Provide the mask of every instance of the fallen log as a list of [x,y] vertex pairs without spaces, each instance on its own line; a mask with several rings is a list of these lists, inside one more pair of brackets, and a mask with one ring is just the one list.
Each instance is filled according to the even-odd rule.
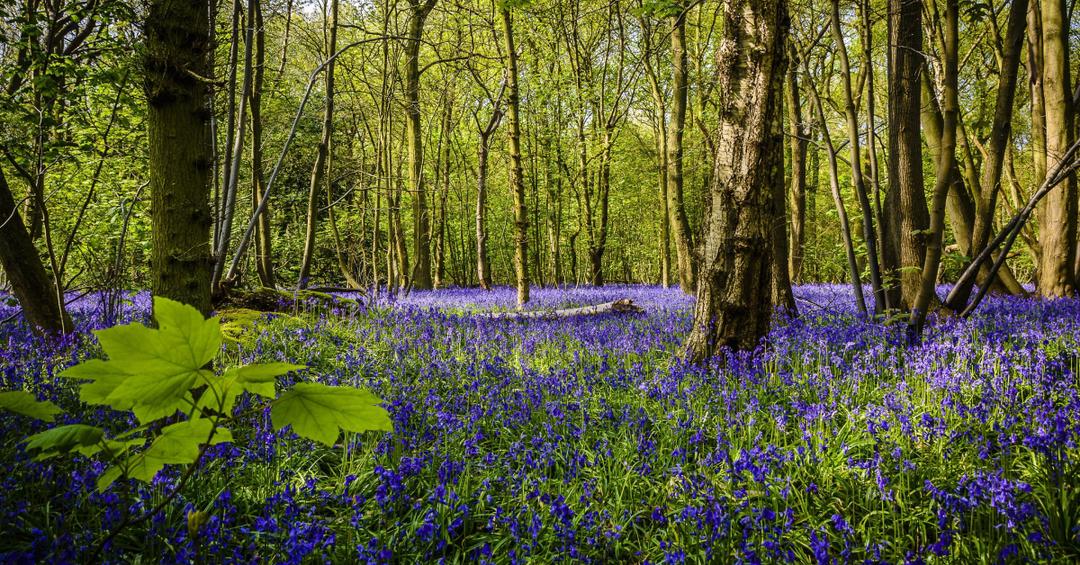
[[611,313],[621,314],[632,313],[642,313],[645,309],[633,303],[632,299],[626,298],[610,302],[594,305],[554,310],[491,312],[479,314],[476,317],[488,319],[555,319]]

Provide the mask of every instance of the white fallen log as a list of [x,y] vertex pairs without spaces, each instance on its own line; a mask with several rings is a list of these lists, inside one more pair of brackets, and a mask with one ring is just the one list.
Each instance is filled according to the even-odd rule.
[[513,311],[480,313],[476,317],[488,319],[555,319],[611,313],[623,314],[645,312],[644,308],[633,303],[632,299],[626,298],[610,302],[594,305],[554,310]]

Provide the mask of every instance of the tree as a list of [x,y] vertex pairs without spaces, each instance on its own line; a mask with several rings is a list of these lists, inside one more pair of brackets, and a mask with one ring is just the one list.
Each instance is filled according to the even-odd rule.
[[[319,195],[326,178],[333,133],[333,125],[335,94],[335,84],[334,80],[335,60],[328,59],[325,77],[326,99],[323,118],[321,138],[317,147],[316,159],[311,173],[308,197],[304,246],[299,275],[298,288],[306,288],[309,282],[310,270],[315,250],[316,228],[318,217]],[[328,0],[330,4],[330,16],[328,21],[327,58],[333,56],[337,51],[338,5],[338,0]]]
[[21,217],[2,168],[0,168],[0,265],[11,284],[12,289],[25,317],[37,330],[50,333],[67,333],[73,329],[73,324],[65,309],[63,296],[46,272],[37,251]]
[[514,265],[518,305],[522,306],[529,301],[528,244],[528,229],[529,225],[521,160],[518,72],[518,57],[514,41],[512,19],[510,8],[504,4],[500,10],[505,46],[506,79],[507,89],[508,145],[510,164],[509,183],[513,198],[514,232]]
[[701,235],[702,253],[692,327],[684,348],[688,357],[699,362],[728,348],[747,350],[754,348],[769,329],[772,303],[770,294],[772,185],[784,176],[776,170],[783,167],[782,104],[788,18],[785,0],[724,0],[724,29],[717,55],[718,76],[717,99],[720,109],[716,154],[706,216]]
[[668,169],[667,206],[674,235],[680,287],[687,293],[693,292],[696,277],[692,238],[685,208],[684,195],[683,147],[688,95],[687,49],[685,33],[685,21],[688,10],[679,6],[679,12],[671,18],[671,39],[673,64],[672,75],[673,100],[667,140],[667,161]]
[[[1040,0],[1037,10],[1040,27],[1041,55],[1036,62],[1036,68],[1040,81],[1031,88],[1040,88],[1044,115],[1045,146],[1044,171],[1054,170],[1072,143],[1072,106],[1068,39],[1069,29],[1065,0]],[[1076,292],[1077,282],[1074,268],[1077,240],[1077,190],[1075,180],[1070,178],[1057,190],[1048,195],[1039,207],[1039,235],[1042,252],[1038,272],[1038,290],[1045,297],[1073,296]]]
[[211,258],[209,237],[211,224],[210,203],[211,171],[208,98],[210,37],[208,11],[205,4],[175,0],[151,0],[144,27],[146,47],[144,87],[147,101],[148,153],[152,226],[152,294],[193,306],[205,315],[211,310],[210,292]]
[[916,301],[926,247],[925,234],[929,224],[929,213],[925,197],[920,130],[920,76],[924,69],[922,23],[922,0],[889,0],[889,16],[888,111],[889,148],[888,156],[889,184],[882,221],[884,233],[882,262],[886,277],[887,302],[891,308],[909,309]]
[[423,150],[421,112],[419,96],[421,71],[419,66],[420,48],[425,22],[438,0],[409,0],[410,12],[409,29],[406,41],[405,53],[406,69],[405,73],[406,119],[409,159],[409,186],[412,193],[414,220],[414,254],[416,263],[411,281],[412,286],[419,289],[432,289],[431,258],[431,231],[426,189],[423,174]]

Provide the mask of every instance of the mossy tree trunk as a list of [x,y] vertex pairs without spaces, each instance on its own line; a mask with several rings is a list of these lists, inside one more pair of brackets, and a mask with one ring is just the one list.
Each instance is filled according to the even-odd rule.
[[152,233],[152,290],[155,295],[169,298],[192,306],[209,315],[211,301],[210,282],[211,257],[210,244],[211,213],[210,207],[211,167],[209,128],[208,86],[210,41],[208,10],[204,3],[175,0],[151,0],[145,23],[145,92],[148,104],[148,146]]

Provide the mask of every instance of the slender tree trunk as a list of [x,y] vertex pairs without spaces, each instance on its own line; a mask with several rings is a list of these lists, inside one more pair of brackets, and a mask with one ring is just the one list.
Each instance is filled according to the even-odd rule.
[[891,308],[909,309],[916,301],[926,249],[925,233],[929,226],[929,215],[924,190],[920,128],[920,75],[923,71],[922,0],[889,0],[890,55],[889,60],[889,187],[882,219],[886,236],[883,248],[883,265],[888,283],[888,302]]
[[668,167],[667,182],[668,211],[675,244],[680,287],[686,293],[694,293],[696,277],[696,266],[693,253],[694,247],[684,201],[683,148],[688,95],[688,85],[687,50],[685,34],[685,21],[686,15],[685,11],[672,18],[672,31],[671,35],[673,67],[672,80],[672,99],[671,116],[667,138],[667,163]]
[[[262,13],[261,0],[251,0],[255,6],[255,60],[253,68],[253,79],[250,92],[252,149],[251,157],[252,177],[252,211],[257,210],[262,201],[262,195],[265,189],[264,182],[261,107],[265,65],[265,33]],[[270,226],[271,212],[266,202],[263,213],[257,217],[255,236],[255,262],[260,284],[265,287],[273,288],[275,284]]]
[[487,204],[487,178],[489,154],[490,132],[481,132],[478,148],[478,160],[477,193],[475,217],[477,261],[477,273],[479,286],[485,290],[491,290],[491,275],[487,252],[487,228],[486,224]]
[[837,47],[837,54],[841,64],[840,73],[844,90],[845,112],[850,153],[852,187],[858,199],[862,213],[863,237],[866,245],[870,279],[874,298],[875,313],[881,315],[886,309],[886,299],[882,284],[879,259],[877,249],[877,239],[873,221],[873,212],[862,170],[858,117],[851,82],[851,71],[839,15],[839,0],[832,0],[831,21],[832,36]]
[[437,186],[436,197],[438,202],[436,238],[435,245],[435,262],[433,286],[437,288],[444,286],[446,254],[447,256],[446,239],[448,224],[446,206],[450,188],[451,160],[450,154],[452,130],[452,103],[448,100],[443,114],[442,133],[440,148],[441,155],[439,161],[441,168],[437,173],[442,177]]
[[518,73],[517,56],[513,32],[512,18],[509,8],[504,7],[500,10],[506,51],[508,140],[508,147],[510,163],[509,182],[513,199],[515,232],[514,237],[515,245],[514,264],[517,292],[517,302],[520,307],[529,302],[528,235],[529,220],[521,160]]
[[0,264],[27,321],[38,331],[49,333],[66,333],[73,330],[73,324],[65,309],[62,291],[57,289],[52,279],[46,272],[43,264],[23,221],[3,171],[0,167]]
[[935,286],[941,261],[945,227],[946,202],[951,182],[949,173],[956,165],[956,152],[959,109],[958,65],[959,61],[959,11],[958,0],[946,0],[945,37],[943,48],[943,128],[940,144],[940,156],[937,163],[926,248],[920,283],[912,308],[909,326],[911,332],[908,337],[916,337],[920,335],[929,309],[938,302]]
[[[771,124],[774,130],[771,135],[780,145],[778,163],[772,167],[773,178],[770,184],[771,194],[769,209],[770,218],[771,268],[771,302],[773,306],[791,316],[797,315],[798,311],[793,292],[789,269],[789,244],[787,202],[787,186],[785,179],[783,148],[784,131],[783,104],[787,73],[778,73],[774,78],[778,108],[776,111],[779,115]],[[784,55],[788,53],[785,44]]]
[[861,314],[866,315],[867,311],[860,273],[857,260],[846,207],[841,193],[836,152],[825,117],[823,105],[814,82],[807,81],[808,88],[820,126],[821,132],[828,158],[830,190],[837,211],[840,228],[841,238],[844,245],[848,266],[849,275],[852,286],[857,309]]
[[[314,256],[319,207],[319,195],[325,178],[333,129],[334,103],[335,96],[334,76],[336,61],[331,60],[326,68],[325,82],[326,96],[321,136],[310,180],[307,207],[305,238],[302,259],[299,272],[298,288],[307,288]],[[327,47],[328,57],[337,52],[336,40],[338,21],[338,0],[330,0],[330,16]]]
[[771,185],[783,176],[783,146],[781,134],[783,83],[786,60],[785,50],[788,20],[785,0],[725,0],[723,35],[717,52],[718,77],[717,99],[720,107],[717,154],[710,191],[711,206],[703,228],[702,254],[692,328],[686,342],[686,355],[696,361],[703,361],[729,347],[745,350],[753,349],[768,332],[771,312],[770,279],[770,215]]
[[785,89],[790,141],[791,168],[790,191],[790,230],[789,275],[794,283],[802,282],[803,260],[805,241],[806,209],[806,166],[808,143],[808,134],[803,115],[799,91],[797,74],[798,70],[794,50],[789,48],[790,61],[787,68]]
[[419,95],[420,72],[419,65],[419,54],[425,21],[436,0],[427,0],[422,3],[418,0],[410,0],[412,10],[405,53],[406,66],[405,81],[407,135],[409,152],[409,186],[412,193],[414,218],[414,254],[416,263],[411,284],[415,289],[432,289],[431,260],[430,254],[431,242],[431,230],[426,189],[423,176],[423,159],[422,128]]
[[[1012,116],[1019,66],[1026,26],[1028,0],[1014,0],[1011,4],[1001,70],[998,81],[994,118],[979,186],[975,196],[975,215],[970,248],[964,253],[973,258],[983,250],[993,235],[993,222],[1007,148],[1010,142],[1012,129]],[[946,305],[955,310],[963,308],[968,301],[974,284],[959,285],[950,292]],[[1019,287],[1008,268],[1004,266],[999,275],[1002,282],[1011,291],[1015,290],[1009,282]],[[984,277],[982,284],[993,284]]]
[[145,93],[148,105],[148,152],[152,230],[152,291],[154,295],[168,298],[193,306],[205,315],[210,313],[210,280],[211,258],[209,235],[212,221],[210,211],[211,169],[207,85],[201,78],[209,75],[209,21],[205,5],[177,0],[153,0],[149,5],[144,29],[146,45],[145,66]]
[[[1072,110],[1067,11],[1064,0],[1040,0],[1042,49],[1041,86],[1045,119],[1045,168],[1049,171],[1055,168],[1072,143]],[[1043,200],[1039,208],[1039,235],[1042,251],[1038,274],[1038,290],[1043,296],[1052,297],[1072,296],[1076,293],[1077,283],[1074,267],[1077,249],[1077,190],[1074,178],[1069,178]]]
[[[239,110],[234,121],[230,116],[230,122],[235,121],[237,130],[234,137],[234,145],[228,150],[232,160],[227,162],[223,198],[218,225],[211,282],[212,291],[217,291],[224,273],[235,211],[246,130],[248,93],[252,89],[253,67],[253,53],[255,6],[259,0],[249,0],[247,16],[245,20],[244,43],[245,41],[243,82],[240,92]],[[231,95],[235,96],[235,85],[231,85]]]

